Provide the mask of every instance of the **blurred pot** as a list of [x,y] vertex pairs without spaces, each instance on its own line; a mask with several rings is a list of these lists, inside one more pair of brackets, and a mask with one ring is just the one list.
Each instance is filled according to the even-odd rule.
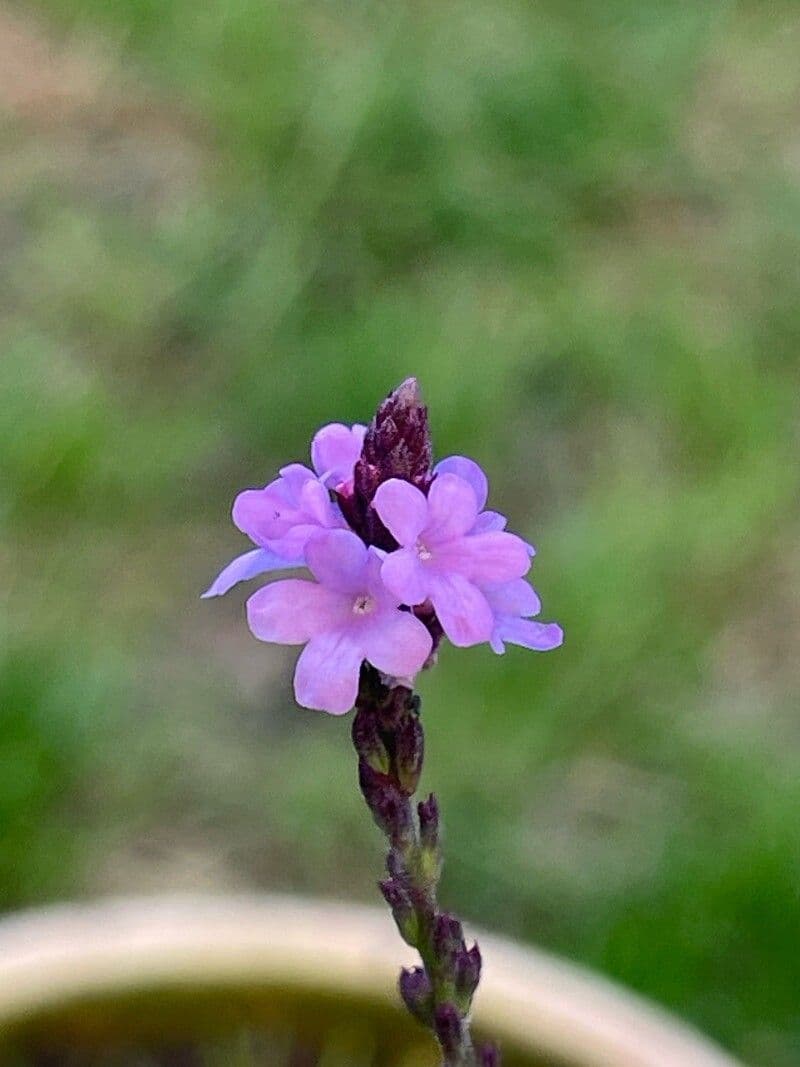
[[[54,907],[8,917],[0,922],[0,1044],[38,1040],[54,1034],[66,1042],[160,1034],[230,1025],[260,1026],[278,1019],[297,1027],[336,1030],[338,1041],[372,1042],[366,1063],[435,1065],[426,1036],[396,1004],[396,978],[400,962],[413,963],[413,953],[401,943],[389,918],[381,910],[273,896],[151,898]],[[733,1059],[686,1025],[608,981],[540,951],[480,933],[486,969],[476,1003],[475,1028],[501,1041],[508,1067],[548,1063],[586,1067],[738,1067]],[[330,1062],[356,1062],[353,1054]]]

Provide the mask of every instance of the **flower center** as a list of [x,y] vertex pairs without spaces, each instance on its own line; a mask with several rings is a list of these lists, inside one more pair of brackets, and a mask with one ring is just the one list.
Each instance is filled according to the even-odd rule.
[[424,562],[429,560],[433,557],[431,551],[422,542],[418,541],[415,547],[419,559]]
[[374,598],[368,595],[364,594],[355,598],[352,609],[353,613],[357,615],[365,615],[370,613],[374,610],[375,604]]

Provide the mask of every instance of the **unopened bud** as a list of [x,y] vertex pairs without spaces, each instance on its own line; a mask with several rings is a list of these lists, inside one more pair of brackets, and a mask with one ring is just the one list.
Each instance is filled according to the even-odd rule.
[[389,777],[376,771],[362,759],[359,762],[359,782],[362,793],[377,825],[390,839],[393,844],[398,844],[408,840],[413,832],[410,808],[407,799]]
[[445,1057],[453,1058],[460,1055],[463,1051],[463,1043],[462,1020],[457,1008],[452,1003],[443,1003],[436,1008],[434,1014],[434,1029]]
[[399,978],[399,989],[401,997],[410,1013],[422,1024],[429,1027],[433,1026],[433,993],[430,981],[424,970],[418,966],[410,969],[402,969]]
[[374,495],[380,484],[392,478],[401,478],[427,493],[431,480],[432,449],[426,405],[422,404],[417,379],[408,378],[382,402],[365,435],[362,453],[355,466],[353,496],[341,501],[349,523],[366,542],[388,550],[395,549],[396,543],[371,506]]
[[419,925],[415,911],[408,893],[399,881],[394,878],[389,878],[378,883],[384,897],[390,907],[399,932],[404,941],[413,947],[417,945],[419,937]]
[[395,735],[395,756],[397,777],[403,792],[410,797],[416,792],[423,765],[424,751],[424,733],[416,711],[409,711],[399,722]]
[[432,934],[432,946],[435,957],[439,965],[446,973],[454,976],[456,961],[466,950],[461,922],[448,913],[440,913],[435,917]]
[[437,849],[439,842],[439,809],[438,802],[434,794],[430,794],[426,800],[420,802],[417,808],[419,819],[420,843],[424,848],[432,850]]
[[378,722],[374,713],[361,707],[354,716],[351,734],[354,746],[358,754],[373,770],[385,774],[389,771],[390,763],[389,755],[380,734]]
[[468,1011],[474,994],[480,980],[482,959],[478,946],[476,942],[469,950],[465,947],[456,951],[454,959],[454,980],[456,993],[463,1011]]

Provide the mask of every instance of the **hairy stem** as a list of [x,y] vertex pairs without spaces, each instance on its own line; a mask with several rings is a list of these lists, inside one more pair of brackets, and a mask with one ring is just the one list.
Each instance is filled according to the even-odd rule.
[[413,808],[412,804],[423,768],[424,744],[419,697],[403,686],[388,688],[371,666],[363,665],[352,733],[357,753],[360,789],[375,821],[386,836],[389,844],[386,862],[388,877],[379,883],[403,939],[420,953],[421,967],[401,971],[399,985],[401,995],[410,1013],[435,1034],[443,1053],[443,1067],[497,1067],[501,1061],[494,1045],[475,1050],[470,1031],[470,1009],[480,976],[481,958],[477,944],[467,949],[460,921],[439,908],[437,894],[442,865],[438,803],[432,794]]

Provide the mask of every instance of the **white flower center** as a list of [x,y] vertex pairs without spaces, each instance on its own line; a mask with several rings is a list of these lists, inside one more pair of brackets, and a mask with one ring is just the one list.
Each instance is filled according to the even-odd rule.
[[431,551],[422,542],[418,541],[415,547],[419,559],[424,562],[429,560],[433,557]]
[[366,615],[372,612],[375,607],[375,601],[373,597],[363,594],[354,599],[352,610],[355,615]]

